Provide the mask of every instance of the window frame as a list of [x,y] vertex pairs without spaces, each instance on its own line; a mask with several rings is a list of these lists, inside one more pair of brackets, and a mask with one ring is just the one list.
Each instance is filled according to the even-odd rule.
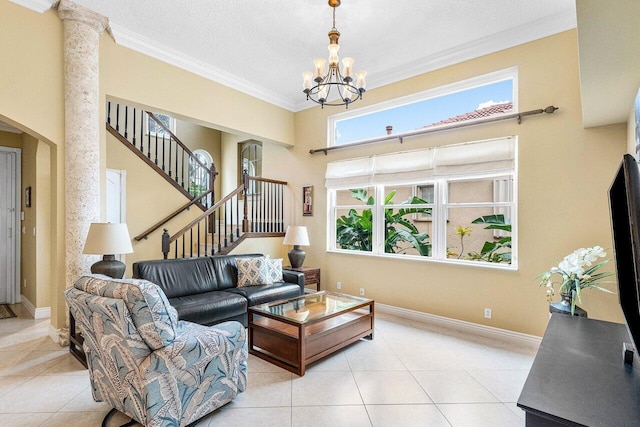
[[[518,271],[518,226],[517,222],[518,202],[518,176],[516,159],[515,168],[509,172],[501,171],[450,176],[418,181],[408,184],[413,186],[434,185],[434,203],[427,206],[433,206],[432,215],[432,231],[430,237],[432,248],[431,256],[386,253],[384,246],[385,218],[384,209],[397,205],[384,205],[386,189],[394,186],[394,183],[378,183],[355,187],[369,189],[373,191],[375,203],[371,207],[373,215],[372,251],[358,251],[339,248],[337,244],[337,230],[336,223],[338,210],[353,208],[359,209],[366,208],[368,205],[336,205],[338,191],[348,191],[353,187],[343,187],[332,189],[327,189],[327,252],[354,255],[379,257],[441,263]],[[512,257],[510,264],[450,258],[446,256],[448,216],[448,209],[453,208],[466,208],[470,207],[509,207],[511,219]],[[458,182],[512,177],[512,200],[508,202],[462,202],[448,203],[448,185],[452,182]]]
[[[171,135],[164,135],[164,131],[162,134],[159,134],[155,131],[151,131],[150,128],[151,116],[145,111],[144,131],[144,135],[149,135],[155,137],[155,136],[167,138]],[[175,135],[176,133],[177,122],[175,118],[167,114],[154,112],[153,114],[157,117],[163,116],[168,118],[170,124],[169,131]]]
[[[513,81],[513,112],[519,112],[518,97],[518,68],[517,66],[474,77],[417,93],[353,110],[349,110],[328,117],[327,122],[327,147],[344,146],[354,143],[366,140],[349,141],[342,144],[336,144],[335,140],[337,125],[339,121],[355,118],[403,106],[410,104],[464,91],[510,79]],[[381,134],[377,138],[385,136]],[[394,136],[403,135],[399,133]]]

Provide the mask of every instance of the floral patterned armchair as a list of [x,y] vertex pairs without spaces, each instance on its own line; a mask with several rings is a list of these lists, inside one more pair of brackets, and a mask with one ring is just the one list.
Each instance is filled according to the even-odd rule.
[[246,329],[238,322],[226,322],[209,327],[178,320],[176,312],[157,285],[143,280],[116,280],[101,276],[84,276],[63,293],[72,313],[82,330],[94,400],[107,402],[114,408],[146,426],[184,426],[192,423],[235,398],[246,387],[247,357]]

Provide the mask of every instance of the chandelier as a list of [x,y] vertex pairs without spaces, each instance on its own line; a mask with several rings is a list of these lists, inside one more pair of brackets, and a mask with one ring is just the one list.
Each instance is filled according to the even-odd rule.
[[[329,47],[329,70],[326,70],[326,61],[323,57],[314,59],[314,72],[303,72],[303,91],[308,99],[321,105],[336,106],[345,105],[347,109],[351,103],[361,99],[366,87],[366,71],[359,71],[355,73],[356,80],[354,85],[353,58],[347,57],[342,60],[343,72],[340,69],[338,52],[339,48],[338,41],[340,34],[335,25],[335,9],[341,4],[341,0],[329,0],[328,5],[333,8],[333,26],[328,34],[330,42]],[[327,102],[331,95],[332,91],[338,93],[338,97],[332,102]]]

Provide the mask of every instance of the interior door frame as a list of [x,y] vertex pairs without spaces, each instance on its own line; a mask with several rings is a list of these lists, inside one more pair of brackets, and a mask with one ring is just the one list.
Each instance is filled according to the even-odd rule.
[[7,295],[9,299],[8,303],[17,303],[21,302],[21,290],[20,286],[21,278],[21,219],[22,215],[21,194],[21,154],[22,150],[19,148],[6,147],[0,146],[0,152],[7,153],[11,153],[15,154],[14,190],[14,202],[12,228],[14,258],[13,267],[14,270],[13,275],[14,280],[13,299],[12,294],[8,289]]

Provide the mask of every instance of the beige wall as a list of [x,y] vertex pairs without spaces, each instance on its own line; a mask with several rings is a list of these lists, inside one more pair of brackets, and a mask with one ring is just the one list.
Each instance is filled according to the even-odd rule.
[[[540,336],[548,322],[548,307],[544,290],[539,288],[534,277],[578,247],[597,245],[612,248],[606,192],[626,146],[626,127],[618,125],[586,130],[582,127],[579,87],[576,31],[570,31],[367,92],[362,107],[513,66],[519,66],[519,102],[521,111],[554,105],[561,108],[554,115],[526,118],[520,126],[514,120],[407,139],[401,144],[391,142],[315,155],[308,154],[309,149],[326,147],[326,117],[342,111],[334,108],[311,109],[296,113],[296,146],[289,150],[278,148],[278,157],[281,163],[291,166],[282,171],[294,190],[294,222],[309,226],[311,245],[307,250],[307,264],[322,267],[323,288],[335,289],[335,283],[341,280],[344,292],[355,293],[363,286],[368,296],[381,303]],[[504,271],[477,267],[326,252],[326,192],[323,178],[327,161],[498,137],[519,135],[519,271]],[[592,318],[623,321],[616,296],[590,290],[584,293],[582,304]],[[314,184],[315,213],[313,217],[301,217],[300,187],[305,184]],[[493,319],[483,319],[484,307],[493,309]]]
[[49,145],[41,141],[38,141],[35,160],[36,172],[35,194],[32,194],[32,202],[36,209],[36,246],[35,250],[36,258],[36,275],[35,279],[36,295],[35,300],[31,300],[36,307],[49,307],[51,303],[51,291],[54,281],[51,272],[52,259],[51,241],[50,237],[52,232],[52,202],[51,198],[52,190],[52,151]]

